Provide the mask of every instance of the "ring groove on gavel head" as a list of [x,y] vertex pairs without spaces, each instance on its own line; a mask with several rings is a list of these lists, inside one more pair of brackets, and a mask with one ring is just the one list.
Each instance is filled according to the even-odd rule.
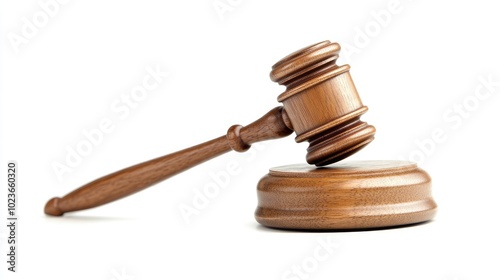
[[374,139],[375,128],[360,120],[360,116],[369,109],[363,105],[349,73],[350,65],[337,66],[336,62],[340,49],[340,44],[324,41],[292,53],[273,65],[270,76],[272,80],[286,86],[286,91],[278,96],[278,101],[283,103],[284,109],[296,134],[296,142],[309,141],[306,158],[308,163],[323,166],[339,161],[353,154],[364,147]]

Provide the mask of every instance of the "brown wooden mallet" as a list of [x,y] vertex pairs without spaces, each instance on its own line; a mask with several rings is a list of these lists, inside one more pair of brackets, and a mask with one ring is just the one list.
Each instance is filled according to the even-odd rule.
[[[361,121],[359,117],[368,110],[362,103],[349,73],[350,65],[337,66],[336,62],[340,49],[339,44],[325,41],[297,51],[284,58],[274,65],[271,74],[271,79],[286,87],[286,91],[277,98],[284,105],[275,108],[256,121],[247,126],[234,125],[229,128],[227,134],[196,146],[126,168],[93,181],[60,198],[53,198],[45,205],[45,214],[59,216],[65,213],[99,206],[135,193],[201,163],[231,150],[243,152],[249,149],[251,144],[256,142],[284,137],[296,132],[296,142],[309,141],[306,158],[308,163],[320,167],[342,160],[364,147],[374,139],[375,128]],[[278,188],[263,195],[259,189],[259,207],[256,213],[257,220],[266,226],[289,228],[346,228],[336,226],[334,219],[319,226],[312,223],[294,223],[301,219],[295,211],[293,216],[280,216],[270,210],[274,202],[284,206],[278,195],[284,190]],[[280,186],[288,186],[291,177],[281,176]],[[321,176],[322,170],[329,170],[334,167],[322,168],[315,176]],[[288,202],[295,210],[297,201]],[[318,191],[315,196],[330,195]],[[288,174],[296,178],[296,170]],[[332,172],[325,172],[325,176],[330,177]],[[264,199],[267,207],[260,206]],[[422,221],[411,220],[404,223]],[[282,223],[272,223],[279,219]],[[362,168],[355,173],[364,172]],[[322,180],[312,180],[317,182],[321,184]],[[269,195],[278,197],[270,198],[265,195]],[[315,215],[308,215],[316,220]]]

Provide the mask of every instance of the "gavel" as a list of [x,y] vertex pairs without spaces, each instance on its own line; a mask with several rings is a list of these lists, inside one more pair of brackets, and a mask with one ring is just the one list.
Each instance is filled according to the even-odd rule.
[[199,164],[229,151],[243,152],[249,149],[251,144],[261,141],[285,137],[296,132],[295,142],[309,141],[306,160],[309,164],[321,167],[337,162],[359,151],[374,139],[375,128],[360,120],[360,116],[368,110],[362,103],[349,72],[350,65],[337,66],[336,62],[340,51],[340,45],[329,41],[323,41],[292,53],[273,65],[270,75],[272,81],[286,86],[286,90],[277,97],[283,106],[276,107],[256,121],[246,126],[236,125],[231,126],[225,135],[195,146],[132,166],[92,181],[61,198],[56,197],[49,200],[45,206],[45,213],[54,216],[60,216],[67,212],[93,208],[133,194]]

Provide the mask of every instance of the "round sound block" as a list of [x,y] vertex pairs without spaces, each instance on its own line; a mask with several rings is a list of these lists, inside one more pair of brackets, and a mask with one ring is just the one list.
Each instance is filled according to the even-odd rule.
[[268,227],[290,229],[320,230],[339,229],[362,229],[386,227],[410,224],[431,220],[435,215],[437,206],[431,195],[431,178],[426,172],[418,168],[414,163],[402,161],[357,161],[355,162],[338,163],[326,167],[318,168],[308,165],[292,165],[272,168],[267,175],[262,178],[258,185],[258,207],[255,213],[256,220],[261,224]]

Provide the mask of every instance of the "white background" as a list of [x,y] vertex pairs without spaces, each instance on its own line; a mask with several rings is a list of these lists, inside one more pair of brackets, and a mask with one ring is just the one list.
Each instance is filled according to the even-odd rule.
[[[15,160],[18,165],[18,273],[10,273],[5,265],[7,228],[1,225],[1,279],[306,279],[499,279],[499,238],[498,131],[500,88],[498,82],[487,91],[480,79],[500,81],[499,8],[487,1],[401,1],[391,5],[389,1],[203,1],[70,1],[60,4],[44,24],[43,9],[38,1],[2,1],[1,8],[1,175],[2,221],[6,212],[6,161]],[[377,128],[376,140],[351,159],[413,159],[433,177],[433,192],[440,209],[433,222],[413,227],[374,231],[319,233],[279,231],[263,228],[254,219],[257,183],[270,167],[304,162],[306,144],[296,144],[292,137],[263,143],[250,154],[229,153],[125,199],[98,208],[55,218],[43,215],[43,206],[49,198],[66,194],[77,187],[107,173],[223,135],[231,124],[248,124],[278,104],[276,98],[284,89],[269,80],[270,66],[289,53],[322,40],[338,41],[343,47],[339,63],[352,65],[351,73],[364,104],[371,109],[361,118]],[[74,150],[85,138],[82,131],[96,129],[103,119],[111,119],[114,128],[76,165],[58,179],[52,165],[65,163],[69,148]],[[125,116],[110,109],[113,103],[128,95],[148,74],[146,67],[158,68],[170,74]],[[228,164],[238,164],[237,174],[229,176],[229,183],[196,214],[184,219],[178,207],[191,205],[196,193],[215,180],[209,174],[225,172]],[[319,240],[336,242],[337,248],[302,277],[287,273],[292,267],[310,264]],[[28,23],[23,18],[40,25],[27,36],[22,33]],[[445,135],[437,142],[429,142],[436,129]],[[216,11],[214,4],[230,9]],[[417,142],[428,144],[420,149]]]

